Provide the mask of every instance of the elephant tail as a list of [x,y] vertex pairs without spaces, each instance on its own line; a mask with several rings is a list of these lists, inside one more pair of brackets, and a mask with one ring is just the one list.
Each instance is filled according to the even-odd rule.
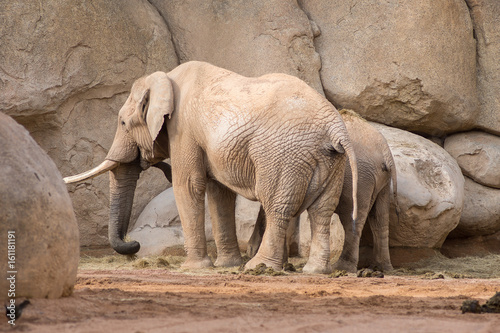
[[347,134],[347,130],[344,131],[345,135],[339,138],[332,142],[339,152],[338,145],[340,145],[347,156],[349,165],[351,169],[352,177],[352,195],[353,209],[352,213],[353,233],[356,229],[356,223],[358,211],[357,193],[358,189],[358,170],[356,158],[354,150],[350,140]]
[[356,224],[358,209],[357,195],[358,187],[358,172],[357,163],[354,151],[349,141],[348,149],[344,148],[348,157],[349,162],[351,170],[352,178],[352,198],[353,202],[352,223],[353,232],[357,231],[356,230]]
[[383,153],[384,153],[384,157],[387,168],[391,175],[392,190],[393,196],[393,203],[394,201],[396,215],[399,222],[400,208],[398,203],[397,194],[397,173],[393,155],[392,154],[390,150],[388,145],[386,145],[386,146]]

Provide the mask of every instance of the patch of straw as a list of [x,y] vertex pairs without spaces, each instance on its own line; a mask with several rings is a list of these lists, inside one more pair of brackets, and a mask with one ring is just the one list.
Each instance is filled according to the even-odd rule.
[[[428,279],[441,278],[469,278],[500,279],[500,255],[494,254],[480,257],[466,257],[450,259],[442,255],[438,255],[430,258],[413,263],[407,264],[402,267],[390,272],[385,272],[386,275],[407,276],[421,276]],[[80,259],[79,268],[84,269],[102,270],[117,269],[159,269],[178,270],[185,259],[185,256],[169,255],[153,256],[142,258],[138,258],[134,256],[126,256],[115,254],[101,257],[82,256]],[[240,274],[238,267],[233,268],[212,268],[207,271],[223,274]],[[289,258],[299,273],[306,260],[303,258]]]
[[404,267],[389,273],[391,275],[422,275],[431,276],[434,274],[441,274],[446,277],[455,278],[480,278],[489,279],[500,278],[500,255],[496,254],[490,254],[490,255],[479,257],[471,257],[473,256],[450,259],[442,255],[434,256],[430,258],[413,263],[404,265]]
[[181,264],[184,260],[184,258],[171,257],[165,256],[155,256],[140,258],[135,257],[137,256],[126,256],[117,254],[115,255],[111,255],[98,258],[96,257],[84,256],[80,257],[79,268],[84,269],[104,270],[109,269],[141,269],[145,268],[152,269],[159,269],[172,268]]

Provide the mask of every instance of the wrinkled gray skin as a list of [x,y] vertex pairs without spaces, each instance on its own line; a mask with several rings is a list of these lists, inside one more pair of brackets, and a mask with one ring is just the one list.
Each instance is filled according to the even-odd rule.
[[[334,264],[333,268],[350,272],[356,272],[359,258],[359,246],[361,234],[367,219],[373,235],[373,255],[371,266],[388,271],[393,269],[390,258],[389,249],[389,216],[391,195],[394,195],[394,204],[399,215],[399,208],[397,202],[397,185],[395,164],[388,145],[384,137],[371,125],[352,111],[346,110],[340,110],[341,114],[349,134],[357,159],[359,176],[358,181],[358,216],[354,232],[350,216],[352,209],[352,180],[350,168],[347,164],[344,180],[344,184],[339,203],[335,211],[339,216],[345,230],[345,240],[342,253],[338,261]],[[247,253],[250,257],[254,256],[258,249],[266,226],[265,213],[261,210],[257,219],[254,231],[248,243]],[[283,261],[287,260],[286,251]],[[394,187],[391,191],[391,181]]]
[[[136,81],[126,102],[119,113],[117,130],[114,141],[105,161],[98,167],[79,175],[66,178],[66,182],[77,182],[111,169],[110,188],[111,198],[109,236],[111,245],[118,253],[136,253],[140,247],[136,241],[126,243],[123,239],[128,227],[136,182],[141,170],[170,157],[173,189],[184,233],[187,257],[183,266],[189,268],[209,267],[213,264],[208,256],[204,228],[204,201],[206,192],[218,254],[216,265],[221,266],[241,265],[242,260],[237,241],[235,223],[235,201],[237,193],[251,200],[260,201],[267,217],[267,227],[257,254],[245,266],[251,269],[261,262],[276,269],[281,269],[286,230],[290,219],[308,209],[313,231],[311,253],[304,271],[329,273],[329,222],[340,196],[347,156],[351,162],[354,178],[358,177],[355,157],[343,121],[336,109],[323,97],[301,80],[284,74],[271,74],[255,78],[248,78],[203,62],[187,62],[168,73],[157,72]],[[353,218],[357,210],[353,207]]]

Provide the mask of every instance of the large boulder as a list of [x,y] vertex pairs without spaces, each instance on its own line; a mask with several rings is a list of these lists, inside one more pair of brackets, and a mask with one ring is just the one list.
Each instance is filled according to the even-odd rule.
[[441,253],[450,258],[459,257],[489,255],[493,253],[500,253],[500,232],[489,235],[460,238],[452,238],[451,235],[446,240],[440,250]]
[[[140,214],[135,223],[131,228],[129,235],[130,238],[137,241],[141,244],[140,251],[136,254],[140,257],[155,255],[160,255],[167,249],[184,245],[184,238],[180,219],[176,204],[172,186],[159,194],[148,203]],[[213,240],[211,224],[208,215],[208,209],[205,209],[205,221],[206,219],[205,227],[207,240]]]
[[397,173],[397,193],[400,210],[399,221],[393,209],[390,221],[390,247],[429,248],[438,249],[443,243],[448,234],[458,225],[464,204],[464,178],[456,161],[442,148],[436,144],[420,136],[398,129],[378,124],[372,123],[387,140],[395,161]]
[[466,177],[465,186],[465,199],[463,212],[458,225],[450,234],[449,238],[460,238],[490,235],[500,231],[500,173],[497,162],[500,158],[500,138],[494,135],[478,131],[453,134],[445,139],[444,147],[457,161],[463,173]]
[[500,231],[500,190],[495,188],[487,187],[477,183],[466,176],[465,181],[465,198],[463,211],[458,225],[449,235],[450,238],[459,238],[477,236],[490,235]]
[[207,1],[185,0],[164,1],[160,0],[151,0],[166,20],[171,30],[180,62],[192,60],[206,61],[246,76],[258,76],[269,73],[280,72],[296,76],[302,79],[323,94],[319,73],[321,65],[320,59],[314,48],[314,32],[305,13],[301,10],[296,0],[241,0],[227,1],[211,0]]
[[460,0],[386,1],[373,0],[357,2],[346,0],[302,0],[301,5],[322,32],[314,41],[322,60],[321,77],[326,96],[339,108],[349,108],[355,110],[367,119],[408,130],[435,135],[472,128],[478,113],[478,103],[476,87],[476,47],[470,15],[465,1]]
[[[64,176],[75,174],[92,168],[102,161],[111,145],[115,132],[118,112],[127,97],[130,86],[135,79],[157,70],[169,71],[178,64],[170,34],[161,16],[146,0],[111,1],[103,0],[92,1],[88,0],[65,1],[61,0],[35,1],[14,0],[3,3],[0,12],[0,57],[1,61],[0,80],[0,109],[12,116],[29,130],[34,138],[55,162]],[[107,245],[107,224],[109,212],[108,176],[101,176],[82,184],[69,186],[80,228],[82,245]],[[133,215],[133,220],[152,197],[164,190],[168,183],[153,181],[154,176],[161,176],[161,172],[152,170],[139,180]]]
[[474,27],[474,31],[477,43],[477,80],[481,111],[477,120],[478,126],[490,132],[500,134],[500,120],[498,116],[498,110],[500,110],[500,61],[500,31],[499,27],[500,7],[500,2],[496,0],[466,0],[469,7]]
[[461,133],[452,135],[446,138],[444,144],[444,149],[449,152],[452,157],[456,159],[464,175],[469,177],[478,183],[483,185],[500,189],[500,169],[498,165],[500,158],[500,137],[490,134],[478,131],[470,131],[472,132]]
[[[0,194],[0,236],[2,240],[0,250],[0,268],[2,275],[0,282],[0,300],[6,301],[10,298],[55,298],[71,295],[75,283],[79,258],[79,233],[71,201],[62,177],[54,163],[32,138],[26,130],[11,118],[0,112]],[[9,295],[12,288],[15,295]],[[15,279],[8,280],[13,274]],[[8,237],[10,232],[14,237]],[[14,281],[14,288],[10,283]]]

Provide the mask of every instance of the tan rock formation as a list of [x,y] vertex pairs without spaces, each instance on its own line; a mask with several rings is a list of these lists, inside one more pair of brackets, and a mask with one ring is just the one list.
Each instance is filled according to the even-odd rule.
[[[75,174],[95,166],[103,159],[112,142],[116,126],[117,114],[127,95],[132,82],[140,76],[158,70],[168,71],[178,64],[169,32],[162,18],[146,0],[132,1],[79,0],[70,2],[57,0],[35,2],[14,0],[2,5],[0,12],[0,60],[0,109],[10,115],[23,124],[59,167],[64,176]],[[82,245],[107,245],[107,225],[109,208],[108,177],[104,175],[86,183],[69,187],[82,237]],[[137,192],[134,217],[138,214],[151,198],[166,187],[165,183],[156,186],[151,177],[156,171],[148,172],[140,181]]]
[[173,36],[180,62],[195,60],[205,61],[247,76],[258,76],[269,73],[280,72],[296,76],[302,79],[318,91],[323,92],[319,74],[321,63],[313,43],[314,33],[307,17],[295,0],[269,0],[265,1],[251,0],[240,0],[225,2],[214,0],[207,1],[183,0],[166,1],[152,0],[169,25]]
[[398,129],[378,124],[372,123],[385,137],[394,157],[397,171],[398,201],[401,210],[398,221],[394,210],[391,210],[390,231],[390,247],[440,248],[448,234],[458,225],[464,204],[464,178],[457,163],[444,149],[432,142],[417,135]]
[[383,2],[374,0],[358,2],[346,0],[335,1],[323,0],[301,0],[301,5],[322,32],[314,41],[322,60],[321,77],[326,96],[339,108],[351,108],[370,120],[408,130],[435,135],[472,128],[478,112],[478,103],[476,87],[476,47],[470,15],[465,2],[461,0],[434,1],[426,0],[417,2],[408,0]]
[[79,260],[79,233],[71,201],[62,177],[54,163],[29,135],[28,131],[9,117],[0,112],[0,171],[0,235],[1,239],[0,254],[0,268],[3,273],[0,282],[0,300],[6,301],[12,298],[56,298],[70,295],[76,282],[77,269]]

